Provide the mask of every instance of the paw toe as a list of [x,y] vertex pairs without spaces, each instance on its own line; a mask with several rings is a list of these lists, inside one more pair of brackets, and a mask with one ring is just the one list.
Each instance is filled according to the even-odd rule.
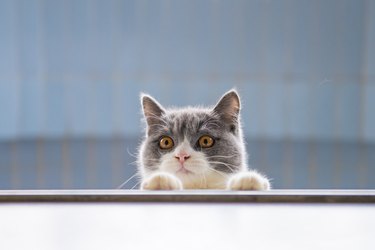
[[182,184],[180,180],[175,177],[168,174],[158,174],[154,175],[142,182],[141,189],[146,190],[181,190],[182,188]]
[[230,179],[229,183],[228,184],[228,189],[233,190],[268,190],[270,187],[269,181],[266,178],[255,172],[248,172],[240,174],[239,174]]

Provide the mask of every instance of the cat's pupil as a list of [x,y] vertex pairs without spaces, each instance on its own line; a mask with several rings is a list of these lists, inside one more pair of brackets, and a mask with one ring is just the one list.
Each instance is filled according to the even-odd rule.
[[208,144],[208,140],[206,139],[204,139],[204,144]]
[[169,142],[167,139],[165,142],[165,146],[168,146]]

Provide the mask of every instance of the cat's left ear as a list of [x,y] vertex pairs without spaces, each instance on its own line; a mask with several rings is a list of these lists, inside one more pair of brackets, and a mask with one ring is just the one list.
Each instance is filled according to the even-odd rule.
[[161,105],[155,99],[148,95],[142,93],[141,96],[141,102],[143,110],[143,112],[147,122],[147,124],[150,128],[153,125],[161,123],[161,117],[164,115],[165,111]]
[[237,126],[239,118],[240,106],[240,99],[238,94],[236,90],[233,89],[223,95],[222,97],[219,101],[214,108],[214,112],[220,116],[220,118],[230,125],[231,125],[231,130]]

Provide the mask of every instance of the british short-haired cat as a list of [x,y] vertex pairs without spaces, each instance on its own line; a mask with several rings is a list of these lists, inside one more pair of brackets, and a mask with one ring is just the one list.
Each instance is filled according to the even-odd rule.
[[190,107],[174,109],[166,109],[149,95],[142,94],[141,99],[146,125],[146,135],[141,145],[139,153],[139,171],[142,179],[141,190],[171,190],[194,189],[218,189],[241,190],[270,190],[269,180],[264,176],[253,170],[249,170],[247,166],[247,156],[243,139],[240,118],[240,99],[238,94],[234,89],[224,94],[214,108],[196,108]]

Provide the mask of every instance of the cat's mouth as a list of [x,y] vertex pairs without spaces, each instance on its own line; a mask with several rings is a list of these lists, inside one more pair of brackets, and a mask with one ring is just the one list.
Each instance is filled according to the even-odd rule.
[[187,169],[183,166],[179,166],[181,167],[176,171],[176,173],[187,174],[193,174],[193,172]]

